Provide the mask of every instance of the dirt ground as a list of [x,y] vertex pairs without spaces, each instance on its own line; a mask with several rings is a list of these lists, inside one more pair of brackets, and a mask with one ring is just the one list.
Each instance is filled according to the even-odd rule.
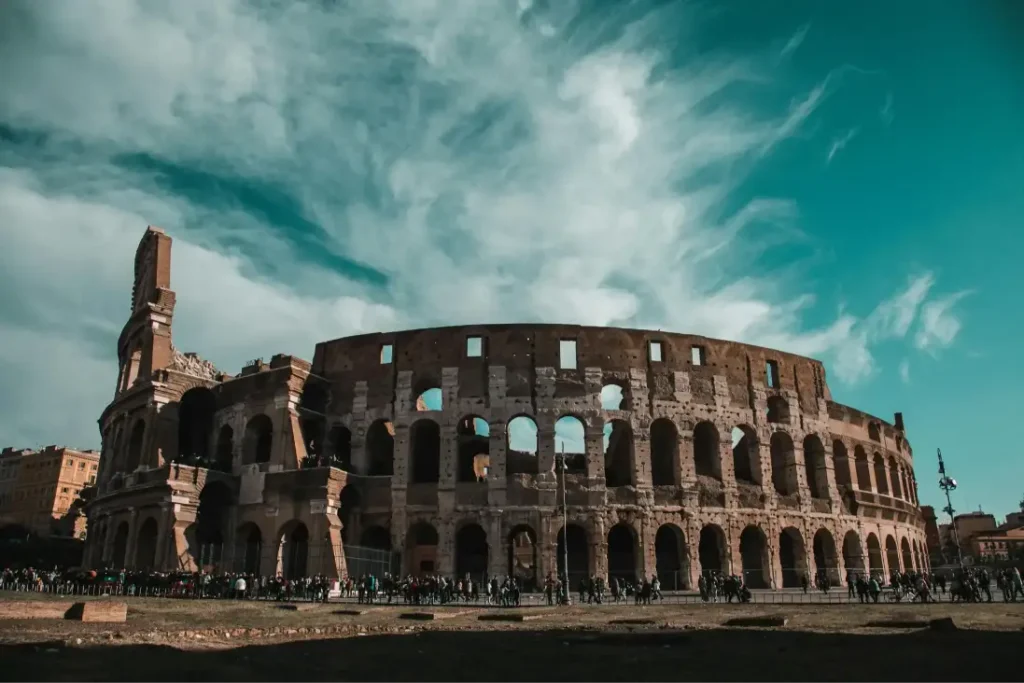
[[[561,609],[525,608],[517,612],[530,620],[521,622],[480,621],[480,615],[511,614],[511,610],[478,607],[434,608],[437,620],[405,620],[401,615],[421,608],[320,605],[286,609],[280,603],[130,599],[127,624],[86,624],[60,620],[0,619],[0,680],[740,680],[1021,680],[1024,667],[1018,663],[1024,640],[1024,604],[958,605],[748,605],[581,606]],[[751,616],[785,616],[789,622],[782,628],[727,627],[729,619]],[[928,629],[927,620],[952,616],[958,629],[951,631]],[[50,599],[45,597],[4,594],[0,601]]]

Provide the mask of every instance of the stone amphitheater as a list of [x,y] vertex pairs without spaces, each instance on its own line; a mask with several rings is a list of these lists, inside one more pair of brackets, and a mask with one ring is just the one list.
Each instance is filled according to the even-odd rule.
[[101,416],[102,454],[97,486],[88,505],[88,566],[344,576],[380,567],[411,574],[516,575],[535,586],[567,564],[570,576],[659,576],[665,589],[693,588],[701,571],[741,572],[752,588],[785,588],[826,572],[835,582],[851,571],[928,570],[912,455],[901,413],[890,422],[833,401],[820,361],[760,347],[696,336],[641,330],[552,325],[499,325],[452,327],[355,336],[317,343],[311,362],[283,354],[250,362],[236,375],[227,375],[195,354],[179,352],[171,343],[175,296],[170,287],[171,237],[149,227],[136,252],[132,313],[118,340],[120,370],[114,397]]

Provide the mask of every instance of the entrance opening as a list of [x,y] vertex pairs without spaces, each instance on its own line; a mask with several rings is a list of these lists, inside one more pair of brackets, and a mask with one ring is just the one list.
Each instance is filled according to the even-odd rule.
[[718,525],[708,525],[701,528],[698,552],[701,572],[707,577],[713,574],[721,574],[724,570],[726,565],[725,558],[726,542],[723,530]]
[[826,575],[833,585],[839,585],[841,577],[839,575],[836,548],[834,540],[830,532],[826,529],[822,528],[815,533],[813,540],[813,548],[816,576]]
[[816,435],[811,434],[805,437],[803,444],[805,467],[805,474],[811,498],[824,499],[829,499],[827,471],[824,446]]
[[755,430],[746,425],[741,425],[734,428],[732,432],[733,451],[733,462],[736,480],[740,482],[757,485],[761,485],[761,474],[759,445]]
[[390,421],[381,419],[372,423],[366,434],[365,448],[369,461],[367,470],[371,476],[392,476],[394,467],[394,427]]
[[330,466],[340,469],[347,472],[353,472],[357,471],[353,468],[351,443],[352,436],[351,431],[345,426],[341,424],[336,424],[331,429],[328,439],[328,451],[330,455]]
[[478,524],[472,523],[460,528],[455,537],[455,576],[461,579],[470,578],[475,582],[482,582],[486,575],[488,567],[489,549],[486,533]]
[[[788,527],[781,531],[779,539],[779,552],[782,575],[782,588],[795,588],[800,587],[802,578],[807,575],[805,548],[801,533],[795,527]],[[812,578],[807,576],[808,581]]]
[[480,482],[485,481],[488,475],[490,464],[489,452],[490,434],[489,424],[483,418],[473,415],[462,417],[457,426],[458,452],[457,471],[459,482]]
[[531,417],[519,415],[513,418],[508,423],[506,429],[507,448],[506,453],[506,471],[508,475],[519,474],[537,474],[539,470],[537,459],[537,424]]
[[536,590],[539,586],[536,572],[537,564],[535,533],[531,527],[524,525],[519,525],[512,529],[508,538],[508,573],[519,580],[526,591]]
[[438,535],[436,529],[427,522],[417,522],[410,529],[407,535],[406,552],[407,573],[417,576],[422,576],[434,573],[436,569],[436,557],[438,541]]
[[611,528],[608,535],[608,571],[609,577],[615,577],[632,583],[637,581],[636,548],[636,540],[634,531],[631,527],[620,522]]
[[665,524],[658,528],[655,539],[656,572],[663,590],[688,590],[688,578],[689,570],[686,555],[686,546],[685,537],[681,529],[673,524]]
[[586,441],[584,424],[579,418],[569,415],[560,417],[556,422],[554,427],[555,435],[555,451],[558,456],[564,454],[567,470],[571,474],[583,474],[587,473]]
[[260,414],[253,417],[246,426],[244,441],[244,464],[267,463],[271,459],[273,436],[273,424],[270,418],[264,414]]
[[185,392],[180,398],[178,408],[178,454],[174,461],[186,464],[208,467],[211,462],[211,446],[216,408],[216,397],[210,389],[205,387],[195,387]]
[[743,579],[747,586],[752,589],[769,588],[768,578],[770,574],[769,561],[767,550],[767,540],[764,533],[758,526],[749,525],[743,531],[740,538],[740,551],[742,562]]
[[206,484],[200,493],[195,525],[196,552],[192,555],[197,566],[204,570],[212,570],[220,564],[229,512],[233,502],[233,494],[227,484],[221,481],[214,481]]
[[884,573],[881,549],[880,543],[877,537],[874,533],[870,533],[867,538],[869,570],[870,574],[874,576],[882,577]]
[[286,526],[281,536],[281,557],[283,565],[282,571],[285,578],[292,579],[302,578],[307,575],[309,536],[308,528],[302,522],[294,522]]
[[234,432],[231,426],[225,425],[220,429],[217,440],[215,461],[213,467],[216,470],[228,473],[232,472],[234,447]]
[[560,575],[564,576],[566,572],[565,562],[566,558],[566,548],[568,551],[568,571],[570,587],[573,591],[578,589],[580,580],[589,577],[590,573],[589,549],[586,530],[576,524],[569,524],[567,528],[559,530],[557,545],[557,566]]
[[704,421],[697,424],[693,432],[693,443],[695,468],[697,476],[707,476],[721,481],[721,462],[718,430],[713,423]]
[[606,423],[605,432],[605,478],[607,487],[627,486],[633,484],[633,465],[634,459],[632,430],[628,422],[616,419]]
[[259,527],[254,523],[250,522],[241,526],[236,533],[239,562],[241,569],[244,573],[258,576],[261,572],[262,550],[262,534]]
[[896,541],[892,535],[886,537],[885,545],[886,549],[886,558],[888,566],[888,572],[890,576],[894,572],[900,571],[900,559],[898,547]]
[[855,577],[863,574],[865,569],[863,552],[859,536],[855,531],[850,531],[845,534],[843,541],[843,560],[847,574],[854,574]]
[[784,432],[776,432],[771,435],[770,446],[773,485],[778,495],[788,495],[797,493],[796,461],[793,442],[790,436]]
[[157,540],[158,538],[158,525],[155,519],[149,517],[142,525],[138,534],[136,548],[136,560],[134,564],[134,568],[139,571],[153,571],[156,567]]

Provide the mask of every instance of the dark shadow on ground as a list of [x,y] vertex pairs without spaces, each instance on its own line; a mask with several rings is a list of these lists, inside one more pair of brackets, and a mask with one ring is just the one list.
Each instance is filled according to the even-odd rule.
[[185,651],[171,647],[123,645],[71,648],[43,644],[0,647],[1,680],[97,681],[102,680],[156,681],[161,680],[367,680],[486,681],[523,680],[609,681],[708,680],[830,681],[1020,680],[1021,668],[1013,661],[1024,643],[1024,634],[1017,632],[960,631],[943,633],[925,631],[893,634],[834,634],[720,629],[701,631],[644,630],[610,633],[578,631],[441,631],[254,645],[225,650]]

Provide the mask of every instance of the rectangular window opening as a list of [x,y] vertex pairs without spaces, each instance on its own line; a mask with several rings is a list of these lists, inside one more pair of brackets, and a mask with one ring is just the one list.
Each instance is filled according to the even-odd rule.
[[704,366],[706,363],[705,349],[701,346],[693,346],[691,349],[691,363],[695,366]]
[[778,388],[779,384],[779,374],[778,363],[773,360],[766,361],[766,380],[768,388]]
[[560,353],[560,369],[577,369],[577,342],[574,340],[561,340],[559,349]]
[[662,351],[662,343],[659,341],[651,341],[649,344],[649,361],[654,362],[662,362],[663,358]]
[[468,337],[466,344],[466,356],[472,358],[478,358],[483,356],[483,341],[481,337]]
[[390,344],[385,344],[381,346],[380,359],[380,364],[384,365],[392,363],[393,359],[393,346]]

